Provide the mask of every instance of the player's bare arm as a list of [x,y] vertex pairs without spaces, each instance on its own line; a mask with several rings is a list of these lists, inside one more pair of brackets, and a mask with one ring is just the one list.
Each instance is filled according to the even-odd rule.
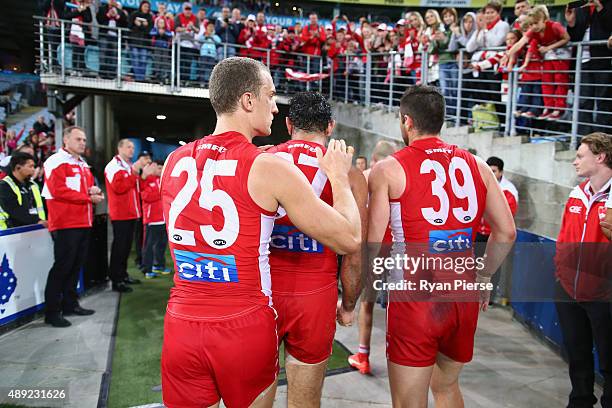
[[[345,254],[358,251],[361,243],[361,226],[358,208],[350,188],[348,173],[351,165],[352,151],[348,152],[337,141],[331,140],[325,156],[320,158],[320,166],[328,176],[332,188],[334,207],[330,206],[318,198],[304,175],[292,164],[274,155],[262,154],[254,161],[248,181],[248,190],[255,202],[263,208],[270,211],[276,211],[279,205],[283,206],[292,222],[301,231],[326,245],[339,254]],[[275,182],[270,182],[272,174]]]
[[[340,324],[351,324],[353,317],[353,313],[356,303],[361,291],[361,277],[362,255],[361,247],[358,251],[346,255],[343,259],[341,267],[342,299],[338,306],[338,320]],[[352,193],[358,207],[361,221],[361,235],[365,238],[367,234],[367,211],[368,189],[364,175],[360,171],[353,167],[349,173],[349,179]]]
[[[482,271],[478,272],[477,280],[481,282],[489,282],[492,276],[498,269],[508,254],[516,238],[516,227],[508,203],[500,186],[490,168],[483,160],[477,157],[478,164],[481,176],[487,188],[486,206],[484,212],[484,219],[491,227],[491,233],[485,251],[485,267]],[[481,294],[481,308],[483,311],[487,309],[490,295],[489,291],[486,291]]]

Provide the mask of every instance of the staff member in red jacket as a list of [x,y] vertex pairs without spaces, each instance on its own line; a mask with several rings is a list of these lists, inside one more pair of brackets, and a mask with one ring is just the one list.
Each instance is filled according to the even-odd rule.
[[158,272],[165,275],[170,273],[170,270],[165,268],[165,255],[167,244],[167,236],[160,191],[160,178],[163,167],[163,161],[155,161],[147,166],[143,172],[152,174],[145,178],[141,183],[141,193],[143,209],[143,223],[146,227],[144,251],[143,256],[143,271],[147,279],[156,277]]
[[45,291],[46,314],[44,322],[56,327],[66,327],[72,324],[63,317],[69,315],[92,315],[94,311],[80,307],[76,290],[79,272],[86,259],[89,239],[93,216],[93,205],[102,201],[104,196],[99,188],[94,185],[94,179],[89,167],[81,156],[85,152],[86,136],[83,128],[72,126],[66,128],[63,133],[64,147],[48,158],[44,164],[45,184],[42,195],[46,198],[48,210],[48,227],[54,242],[54,263],[48,275]]
[[598,401],[594,394],[594,359],[592,351],[594,341],[598,351],[600,371],[604,378],[604,390],[601,400],[602,407],[612,407],[612,319],[610,307],[612,292],[612,253],[609,239],[604,236],[599,224],[606,215],[605,201],[609,198],[612,181],[612,136],[602,133],[592,133],[583,138],[573,163],[579,176],[588,179],[572,190],[564,212],[561,229],[557,242],[557,252],[555,257],[557,285],[556,306],[569,363],[569,373],[572,386],[568,407],[592,407]]
[[108,200],[109,214],[113,229],[113,237],[109,273],[112,283],[112,290],[120,292],[132,292],[131,288],[125,284],[140,283],[140,280],[129,277],[127,270],[127,262],[133,239],[136,220],[141,217],[138,182],[140,170],[151,161],[148,156],[143,156],[133,164],[130,163],[134,153],[134,144],[127,139],[121,139],[118,143],[118,154],[105,166],[105,181]]

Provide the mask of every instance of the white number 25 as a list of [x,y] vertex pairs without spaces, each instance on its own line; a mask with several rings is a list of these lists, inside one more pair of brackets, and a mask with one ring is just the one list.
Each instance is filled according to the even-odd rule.
[[[211,225],[200,225],[200,231],[203,238],[208,245],[214,248],[221,249],[227,248],[234,244],[238,236],[239,230],[239,219],[237,209],[233,200],[225,191],[218,189],[213,189],[213,177],[218,176],[235,176],[237,164],[236,160],[217,160],[208,159],[205,163],[201,179],[199,183],[201,191],[198,203],[200,207],[210,211],[215,207],[220,207],[224,217],[224,226],[219,232]],[[191,157],[184,157],[175,164],[170,177],[180,177],[183,172],[187,173],[187,181],[183,187],[176,196],[170,207],[169,214],[169,241],[181,245],[193,246],[196,244],[193,230],[187,230],[176,228],[176,220],[191,200],[198,187],[198,179],[196,161]]]

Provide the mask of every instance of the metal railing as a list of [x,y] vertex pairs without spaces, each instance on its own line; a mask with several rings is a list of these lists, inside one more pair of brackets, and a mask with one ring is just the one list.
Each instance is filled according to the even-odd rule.
[[[456,62],[441,64],[432,60],[431,55],[426,52],[420,52],[421,60],[420,72],[408,71],[396,52],[341,55],[335,58],[345,62],[339,68],[349,65],[349,61],[359,59],[364,63],[357,73],[346,79],[346,75],[341,69],[333,77],[329,98],[334,100],[382,107],[392,110],[397,108],[405,86],[417,83],[426,83],[438,85],[444,94],[447,104],[446,116],[447,122],[456,126],[471,125],[478,129],[497,129],[505,135],[524,135],[562,140],[568,139],[572,147],[576,146],[578,136],[597,131],[612,133],[612,60],[611,56],[595,57],[587,50],[594,46],[606,46],[606,40],[568,44],[573,56],[558,63],[545,59],[541,62],[542,68],[520,69],[522,61],[508,72],[499,72],[496,67],[478,71],[471,65],[485,60],[505,48],[488,48],[486,56],[472,61],[465,50],[458,50]],[[446,81],[440,81],[444,69]],[[364,87],[364,78],[369,78],[368,85]],[[354,88],[363,92],[353,92]],[[553,116],[548,115],[557,111]]]
[[[439,85],[445,95],[447,103],[446,119],[449,124],[459,126],[468,124],[478,129],[495,129],[506,135],[521,135],[551,137],[558,140],[571,138],[572,147],[576,145],[577,137],[595,130],[612,133],[612,57],[592,57],[590,50],[593,46],[605,46],[605,41],[571,43],[572,57],[557,65],[545,60],[537,71],[515,68],[503,74],[491,68],[478,72],[471,66],[504,48],[485,49],[490,53],[473,61],[465,50],[458,50],[456,62],[439,63],[426,51],[419,52],[421,66],[405,65],[401,54],[396,52],[337,55],[334,59],[273,49],[255,48],[237,44],[216,43],[211,39],[196,35],[177,35],[169,37],[138,38],[130,29],[97,26],[97,39],[91,36],[93,24],[35,17],[39,69],[41,74],[56,74],[63,83],[71,76],[114,81],[116,88],[121,89],[127,81],[167,86],[167,92],[178,93],[184,88],[206,88],[213,67],[219,60],[236,55],[248,56],[259,60],[269,67],[279,94],[290,94],[303,90],[316,90],[326,93],[333,100],[395,110],[407,85],[426,83]],[[329,74],[329,78],[310,82],[294,81],[284,73],[287,68],[305,74]],[[542,114],[560,111],[552,118]],[[535,74],[539,79],[528,78],[528,74]]]
[[246,56],[259,60],[270,68],[276,86],[285,94],[301,90],[316,90],[323,92],[324,80],[303,82],[286,78],[285,69],[289,68],[304,74],[321,74],[325,68],[324,60],[319,56],[246,46],[238,44],[217,43],[211,38],[195,34],[185,34],[139,37],[127,28],[97,26],[98,35],[95,39],[90,35],[94,24],[58,19],[51,19],[35,16],[39,73],[44,74],[57,74],[62,82],[66,82],[68,77],[76,77],[94,80],[112,80],[120,90],[127,81],[147,84],[166,85],[170,93],[176,93],[187,87],[207,88],[211,70],[218,61],[234,55]]

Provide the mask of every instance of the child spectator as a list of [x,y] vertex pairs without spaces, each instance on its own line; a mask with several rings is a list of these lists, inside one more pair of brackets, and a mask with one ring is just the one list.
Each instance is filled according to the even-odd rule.
[[200,54],[201,81],[204,84],[208,83],[209,78],[213,68],[217,61],[217,49],[221,44],[221,40],[219,36],[215,34],[215,24],[212,22],[208,22],[205,33],[197,36],[196,39],[201,43]]
[[566,98],[568,91],[570,60],[571,54],[568,49],[562,48],[571,38],[561,23],[550,21],[547,8],[542,5],[537,5],[528,13],[527,20],[530,28],[519,42],[512,47],[507,56],[509,58],[513,56],[532,40],[537,41],[538,49],[544,60],[542,64],[542,88],[545,111],[537,119],[551,121],[559,119],[562,115],[562,111],[566,109]]
[[152,38],[152,46],[154,47],[153,56],[153,75],[156,80],[163,82],[167,82],[169,77],[169,68],[171,63],[170,58],[170,51],[173,34],[170,30],[169,32],[166,25],[168,20],[162,18],[158,18],[155,23],[155,26],[150,34]]

